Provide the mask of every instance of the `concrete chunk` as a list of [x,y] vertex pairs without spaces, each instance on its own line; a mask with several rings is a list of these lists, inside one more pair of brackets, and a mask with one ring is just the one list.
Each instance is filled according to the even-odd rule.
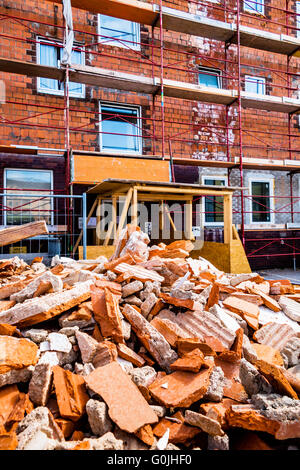
[[41,275],[28,284],[25,288],[18,292],[10,296],[10,300],[14,300],[17,302],[22,302],[27,299],[37,296],[35,294],[40,290],[40,294],[47,292],[51,287],[53,292],[61,292],[63,289],[63,283],[60,277],[53,274],[49,271],[47,271]]
[[97,400],[91,399],[86,403],[86,410],[90,426],[93,433],[98,436],[101,436],[106,433],[111,431],[113,428],[113,424],[108,416],[108,408],[105,402],[101,402]]
[[52,368],[50,364],[40,364],[36,365],[31,378],[28,391],[30,400],[36,405],[45,406],[48,400],[50,394],[52,382]]
[[72,350],[72,345],[68,339],[66,335],[64,335],[59,333],[53,332],[48,335],[47,341],[49,342],[50,350],[53,351],[68,353]]
[[185,418],[185,422],[193,426],[199,427],[201,429],[205,432],[211,435],[216,436],[220,436],[224,435],[224,432],[221,427],[219,422],[213,419],[199,413],[190,410],[186,410],[184,418]]
[[93,281],[85,281],[87,282],[79,283],[69,290],[55,293],[47,294],[40,298],[34,298],[26,300],[22,304],[18,304],[6,311],[0,312],[0,323],[6,323],[23,327],[42,322],[62,313],[67,310],[77,305],[90,297],[90,286]]
[[141,342],[163,369],[168,370],[171,363],[175,361],[178,357],[175,351],[171,349],[170,345],[160,333],[138,312],[130,305],[126,304],[122,312],[126,319],[130,322],[133,329]]

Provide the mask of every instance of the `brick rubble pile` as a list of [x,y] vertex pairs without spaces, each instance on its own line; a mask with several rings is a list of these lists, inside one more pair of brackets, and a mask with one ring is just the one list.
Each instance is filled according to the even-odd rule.
[[266,280],[256,273],[244,274],[225,274],[203,258],[195,259],[191,257],[193,245],[190,241],[176,241],[168,245],[150,246],[150,239],[137,227],[128,225],[121,234],[114,254],[109,261],[102,256],[95,260],[77,261],[66,258],[53,257],[51,267],[44,266],[41,258],[36,258],[30,266],[17,257],[0,261],[0,449],[19,450],[148,450],[192,449],[197,450],[257,449],[270,450],[300,448],[300,319],[300,288],[287,280]]

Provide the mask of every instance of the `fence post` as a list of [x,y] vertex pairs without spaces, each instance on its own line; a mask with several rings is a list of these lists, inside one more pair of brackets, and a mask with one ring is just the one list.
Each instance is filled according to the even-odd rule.
[[83,206],[82,211],[83,223],[82,227],[83,233],[83,258],[84,260],[86,259],[86,255],[87,237],[87,223],[86,204],[86,193],[83,193],[82,198],[82,204]]

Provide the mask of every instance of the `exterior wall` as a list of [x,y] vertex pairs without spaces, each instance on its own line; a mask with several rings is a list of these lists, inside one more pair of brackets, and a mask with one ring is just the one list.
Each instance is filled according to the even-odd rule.
[[[207,160],[232,160],[239,155],[239,119],[237,105],[229,106],[227,117],[225,106],[165,97],[164,113],[165,127],[165,154],[169,153],[171,147],[173,157]],[[6,104],[0,104],[1,125],[0,130],[0,145],[34,146],[44,148],[65,149],[64,97],[37,92],[37,78],[0,72],[0,80],[4,80],[6,87]],[[141,106],[144,155],[161,155],[162,149],[162,115],[159,90],[155,98],[143,93],[130,93],[118,90],[85,86],[85,98],[70,98],[71,145],[74,151],[79,150],[99,152],[99,101]],[[52,40],[63,40],[62,6],[42,0],[2,0],[0,8],[0,14],[14,16],[22,19],[8,19],[0,22],[1,57],[10,58],[37,63],[37,36],[45,36]],[[85,47],[85,64],[148,77],[160,76],[160,41],[159,28],[154,28],[153,37],[151,27],[141,25],[141,51],[128,51],[122,48],[99,44],[97,36],[98,17],[94,14],[72,8],[76,42]],[[224,44],[217,41],[164,30],[164,78],[198,84],[197,66],[221,69],[223,77],[223,88],[238,89],[237,45],[230,45],[226,53]],[[298,159],[300,154],[295,151],[288,152],[288,118],[287,114],[243,108],[242,117],[243,156],[249,158],[282,159]],[[287,89],[287,59],[282,55],[241,47],[241,73],[243,90],[245,74],[266,78],[266,93],[270,95],[297,97],[299,84],[299,79],[290,75],[290,90]],[[241,24],[279,34],[297,35],[292,28],[296,20],[291,16],[286,25],[286,17],[279,9],[283,9],[282,0],[265,0],[265,15],[268,22],[262,20],[260,15],[245,13],[241,7]],[[33,157],[9,154],[0,155],[0,181],[2,185],[3,168],[9,167],[54,169],[54,187],[59,190],[64,188],[64,157]],[[244,170],[244,186],[249,187],[249,178],[256,175],[275,176],[275,196],[284,195],[285,199],[277,198],[275,206],[275,224],[285,224],[291,222],[290,203],[290,182],[287,172],[254,171]],[[235,12],[236,0],[226,0],[226,12],[216,3],[207,1],[207,6],[194,1],[178,0],[164,0],[163,5],[183,11],[231,23],[236,21]],[[189,182],[200,182],[203,175],[227,175],[227,170],[203,167],[176,165],[174,169],[176,181]],[[299,117],[294,116],[291,121],[291,130],[298,138],[291,138],[291,148],[299,151]],[[237,193],[233,198],[234,222],[238,226],[241,222],[240,198]],[[230,185],[240,186],[239,169],[233,169],[230,175]],[[222,230],[208,228],[206,236],[222,240]],[[299,60],[291,57],[290,73],[299,74]],[[296,174],[293,178],[293,196],[299,196],[299,178]],[[245,223],[249,224],[250,200],[246,198],[245,209]],[[295,205],[294,222],[300,223],[300,205]],[[289,8],[295,10],[295,0],[289,0]],[[74,188],[75,192],[84,191],[84,186]],[[33,20],[26,24],[25,18]]]
[[[173,156],[201,159],[232,159],[239,156],[238,114],[236,104],[228,109],[228,136],[226,132],[226,107],[165,97],[165,152],[169,153],[169,138],[171,142]],[[41,147],[64,148],[64,130],[63,119],[64,97],[37,92],[37,79],[20,75],[8,75],[0,72],[0,79],[5,79],[7,104],[2,106],[4,117],[14,121],[25,118],[36,113],[43,114],[25,121],[1,127],[0,145],[35,145]],[[86,86],[86,95],[84,99],[70,99],[71,144],[74,150],[99,151],[99,100],[138,105],[142,107],[143,153],[147,155],[160,154],[162,150],[161,135],[161,109],[159,92],[155,100],[155,108],[149,95]],[[133,51],[97,43],[98,16],[81,10],[72,9],[76,42],[85,46],[85,64],[149,77],[160,76],[160,51],[159,28],[155,28],[153,39],[150,27],[141,25],[141,52]],[[222,42],[164,30],[164,77],[196,84],[198,80],[197,67],[202,66],[220,69],[224,75],[223,88],[237,89],[237,46],[231,45],[227,52],[227,63],[225,63],[225,48]],[[28,0],[24,3],[19,0],[4,0],[0,13],[30,18],[36,18],[37,22],[31,23],[9,19],[0,23],[1,45],[1,56],[32,62],[37,60],[37,36],[46,36],[50,39],[63,40],[62,7],[46,1]],[[288,146],[283,136],[288,132],[288,118],[286,114],[244,108],[242,115],[244,157],[285,159],[298,157],[296,152],[290,154],[282,149]],[[288,96],[286,76],[286,59],[283,55],[241,47],[242,80],[245,74],[266,77],[267,94],[278,96]],[[287,30],[282,13],[269,7],[282,7],[280,0],[265,0],[268,23],[264,24],[258,15],[242,13],[241,24],[278,33],[296,35],[291,29]],[[216,3],[198,5],[194,2],[168,1],[162,2],[166,6],[230,22],[235,21],[235,1],[226,1],[226,15]],[[295,116],[292,120],[292,132],[299,133],[299,120]],[[291,76],[290,96],[295,98],[297,85]],[[297,59],[291,59],[290,70],[298,74]],[[53,112],[33,105],[50,105],[56,108]],[[292,147],[297,148],[299,139],[292,139]],[[266,149],[267,144],[278,149]],[[227,137],[229,141],[229,152],[227,152]],[[23,41],[15,40],[13,36],[19,37]],[[55,25],[39,24],[38,21]],[[293,17],[288,23],[293,24]],[[152,68],[152,58],[155,64]]]

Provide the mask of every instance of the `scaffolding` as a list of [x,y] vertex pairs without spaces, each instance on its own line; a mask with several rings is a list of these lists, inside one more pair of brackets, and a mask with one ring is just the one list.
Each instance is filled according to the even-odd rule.
[[[120,115],[107,112],[104,118],[99,109],[84,109],[82,105],[73,106],[69,88],[71,82],[150,95],[152,99],[149,115],[139,117],[136,126],[144,144],[142,154],[170,160],[172,180],[175,180],[174,165],[180,164],[227,169],[228,183],[233,169],[238,169],[240,180],[239,187],[243,187],[245,168],[262,169],[262,164],[250,162],[253,156],[275,161],[265,166],[272,171],[286,171],[290,181],[290,192],[284,205],[294,224],[299,197],[293,195],[293,176],[298,173],[297,161],[300,150],[299,141],[300,133],[292,130],[293,119],[300,111],[297,81],[299,77],[297,62],[300,56],[299,24],[300,14],[291,9],[291,0],[285,0],[285,8],[267,4],[268,15],[256,11],[255,15],[242,9],[239,0],[225,0],[221,3],[190,0],[183,11],[182,2],[167,0],[144,2],[133,0],[103,0],[96,5],[90,0],[72,0],[72,6],[93,13],[109,15],[147,25],[149,34],[138,42],[102,35],[86,25],[80,29],[73,28],[77,43],[74,49],[101,61],[101,68],[89,65],[69,65],[58,67],[41,65],[11,56],[11,44],[51,44],[61,49],[67,29],[62,17],[54,22],[42,21],[35,15],[23,14],[13,15],[0,10],[0,24],[5,25],[0,33],[0,37],[4,43],[0,59],[0,71],[59,80],[63,85],[64,105],[50,105],[36,100],[29,102],[11,98],[7,99],[8,113],[13,108],[28,112],[28,116],[13,120],[3,113],[1,126],[22,126],[35,129],[60,131],[64,138],[58,143],[66,153],[66,192],[72,189],[71,168],[72,150],[80,150],[79,136],[98,136],[106,133],[96,127],[101,119],[106,121]],[[184,118],[175,119],[166,112],[166,100],[173,98],[223,107],[223,122],[192,121]],[[242,122],[248,109],[280,113],[280,129],[261,130],[253,129]],[[169,30],[205,40],[215,40],[218,44],[217,54],[200,52],[196,44],[189,48],[170,43],[167,34]],[[267,94],[257,95],[245,92],[245,72],[249,67],[258,74],[267,73],[273,77],[271,83],[266,83]],[[279,54],[286,59],[278,67],[248,62],[241,52],[245,47]],[[199,65],[222,70],[222,86],[216,89],[198,85]],[[242,192],[237,196],[240,201],[240,230],[242,242],[245,248],[250,239],[245,236],[245,201],[252,197]],[[16,24],[27,30],[31,36],[25,38],[10,32]],[[261,239],[264,243],[262,247],[249,253],[249,257],[259,257],[263,249],[271,245],[267,237]],[[43,124],[43,117],[51,115],[59,124]],[[300,253],[294,246],[299,237],[291,237],[293,258]],[[78,112],[84,114],[81,125],[72,125]],[[57,40],[49,39],[47,31],[55,28]],[[247,0],[247,6],[252,7],[263,4],[259,1]],[[116,64],[116,70],[109,68],[113,59]],[[171,73],[176,74],[177,80],[168,78]],[[123,48],[111,48],[112,42]],[[276,19],[270,19],[270,12],[274,12]],[[232,120],[233,108],[237,118]],[[283,160],[288,155],[288,166]],[[281,244],[282,236],[277,241]]]

